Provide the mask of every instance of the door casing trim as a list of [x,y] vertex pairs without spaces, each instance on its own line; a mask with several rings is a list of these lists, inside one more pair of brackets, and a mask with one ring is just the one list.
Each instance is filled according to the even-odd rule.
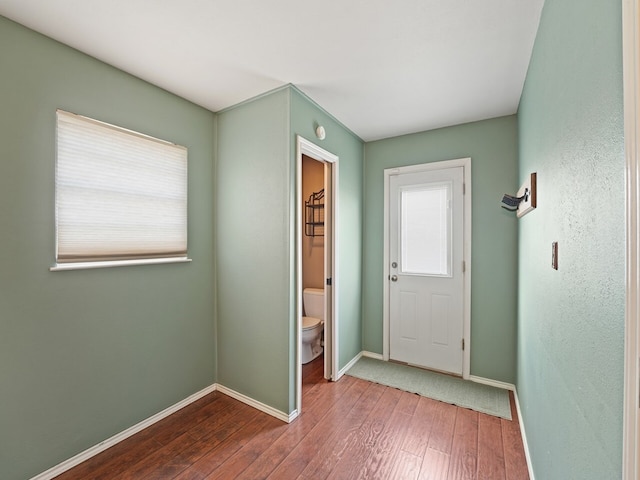
[[464,300],[463,317],[463,337],[465,346],[463,353],[462,378],[469,379],[470,374],[471,328],[471,210],[472,203],[471,175],[471,157],[422,164],[384,169],[384,224],[383,273],[383,360],[388,361],[390,357],[390,346],[389,277],[390,273],[389,264],[390,260],[389,223],[390,178],[394,175],[446,169],[446,168],[463,167],[464,189],[463,203],[464,207],[463,246],[463,259],[465,263],[465,268],[463,284],[464,288],[463,296]]
[[[302,237],[303,233],[302,184],[302,156],[305,155],[323,163],[332,163],[331,174],[331,202],[332,206],[331,225],[331,241],[332,245],[330,263],[331,263],[332,285],[329,290],[332,296],[331,305],[330,326],[325,321],[325,329],[330,328],[331,356],[330,363],[331,367],[330,380],[338,380],[339,353],[338,348],[339,343],[337,326],[339,322],[337,304],[338,306],[339,274],[337,261],[338,255],[338,227],[339,223],[338,218],[339,209],[338,184],[339,157],[327,151],[301,136],[297,134],[296,139],[296,255],[296,372],[296,409],[299,415],[302,410],[302,367],[301,360],[302,304]],[[325,343],[327,339],[325,335]]]

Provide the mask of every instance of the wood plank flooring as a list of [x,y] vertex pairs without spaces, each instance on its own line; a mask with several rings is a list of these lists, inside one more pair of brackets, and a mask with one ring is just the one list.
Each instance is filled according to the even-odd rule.
[[322,357],[303,367],[303,413],[291,424],[286,424],[218,392],[205,397],[59,476],[56,480],[101,479],[178,479],[182,480],[217,479],[296,479],[305,480],[318,479],[525,480],[529,479],[513,396],[511,400],[512,422],[347,376],[336,382],[328,382],[322,378]]

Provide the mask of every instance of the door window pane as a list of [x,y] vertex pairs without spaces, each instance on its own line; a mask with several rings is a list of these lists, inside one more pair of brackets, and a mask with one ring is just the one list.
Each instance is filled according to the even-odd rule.
[[400,243],[401,249],[400,255],[402,273],[422,275],[450,276],[451,268],[451,210],[450,205],[452,182],[405,187],[401,187]]

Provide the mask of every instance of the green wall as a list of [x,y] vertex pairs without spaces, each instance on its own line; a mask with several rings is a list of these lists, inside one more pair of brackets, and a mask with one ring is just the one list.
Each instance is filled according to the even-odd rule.
[[[625,202],[622,81],[621,4],[620,0],[546,0],[519,110],[520,172],[538,171],[538,208],[519,222],[518,392],[536,479],[621,479],[622,445],[625,260]],[[556,240],[559,245],[559,270],[551,270],[551,244]]]
[[295,225],[297,214],[295,202],[296,160],[296,134],[315,142],[315,125],[323,124],[327,132],[326,140],[317,144],[339,157],[340,235],[339,244],[340,284],[338,309],[340,317],[339,343],[340,365],[344,366],[361,350],[360,267],[362,192],[362,142],[334,119],[292,86],[287,86],[220,112],[218,117],[217,196],[217,236],[216,247],[218,286],[218,383],[286,413],[291,413],[295,408],[296,367],[295,363],[296,333]]
[[[0,478],[7,480],[30,478],[216,382],[215,367],[213,244],[213,199],[214,114],[0,17],[0,213],[0,452]],[[189,252],[193,263],[50,272],[55,252],[54,215],[55,108],[69,110],[185,145],[189,148]]]
[[288,131],[289,119],[289,93],[282,89],[275,92],[244,103],[220,113],[218,117],[218,139],[216,201],[217,207],[216,230],[216,249],[218,288],[218,383],[286,413],[290,413],[290,377],[289,356],[295,311],[291,309],[291,246],[290,181],[293,175]]
[[494,119],[377,141],[365,145],[364,181],[363,304],[363,350],[381,354],[383,347],[382,293],[383,289],[383,172],[385,168],[404,166],[467,157],[471,157],[472,183],[472,278],[471,327],[471,375],[515,384],[516,370],[517,226],[515,215],[499,207],[502,193],[514,193],[519,184],[517,173],[517,123],[515,115]]
[[[339,277],[337,289],[339,324],[338,333],[339,369],[344,368],[362,349],[361,298],[362,243],[363,181],[362,177],[363,155],[363,142],[341,124],[292,86],[291,123],[291,140],[295,156],[295,141],[298,134],[339,157],[338,188],[338,204],[339,237],[337,241]],[[315,135],[316,125],[323,125],[327,134],[325,140],[318,140]]]
[[[342,368],[362,350],[382,353],[383,169],[464,157],[472,157],[472,289],[471,374],[517,384],[530,451],[537,479],[597,479],[621,477],[624,307],[624,169],[622,107],[621,6],[618,0],[546,0],[518,116],[510,116],[377,141],[366,144],[291,85],[215,114],[0,17],[0,225],[0,478],[11,480],[33,476],[216,382],[289,414],[295,407],[295,216],[295,138],[298,134],[339,156],[339,363]],[[193,263],[60,272],[48,271],[54,259],[54,216],[55,108],[72,111],[185,145],[189,148],[189,251]],[[538,172],[538,209],[519,220],[498,206],[502,193],[513,192],[529,172]],[[554,240],[560,244],[560,270],[550,269],[550,246]],[[316,140],[316,125],[324,125],[328,138]]]

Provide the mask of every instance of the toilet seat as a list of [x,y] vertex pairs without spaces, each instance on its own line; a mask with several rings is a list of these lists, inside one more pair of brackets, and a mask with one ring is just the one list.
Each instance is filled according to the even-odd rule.
[[308,317],[304,316],[302,318],[302,329],[305,330],[311,329],[316,327],[317,326],[323,322],[320,319],[312,317]]

